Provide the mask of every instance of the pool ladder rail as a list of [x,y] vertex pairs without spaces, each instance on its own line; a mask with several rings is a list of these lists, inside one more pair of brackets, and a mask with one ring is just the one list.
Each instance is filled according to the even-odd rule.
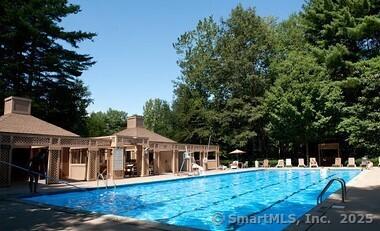
[[335,181],[338,181],[341,185],[342,202],[345,202],[347,193],[346,184],[345,180],[341,178],[334,178],[332,179],[331,179],[320,193],[317,198],[317,203],[318,205],[322,203],[323,201],[323,196],[330,187]]
[[[107,177],[108,175],[107,174],[104,176],[105,171],[101,172],[103,173],[98,173],[97,180],[97,188],[99,188],[99,180],[101,179],[103,181],[106,188],[107,190],[108,188],[108,177]],[[116,189],[116,184],[113,178],[112,177],[113,185],[114,189]]]

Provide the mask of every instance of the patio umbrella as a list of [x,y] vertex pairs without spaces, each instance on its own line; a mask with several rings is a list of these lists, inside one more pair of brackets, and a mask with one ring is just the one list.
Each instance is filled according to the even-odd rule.
[[[238,159],[238,155],[244,154],[247,152],[237,149],[233,151],[228,154],[232,154],[237,156]],[[239,162],[239,159],[238,160]]]
[[237,149],[233,151],[228,154],[243,154],[247,152]]

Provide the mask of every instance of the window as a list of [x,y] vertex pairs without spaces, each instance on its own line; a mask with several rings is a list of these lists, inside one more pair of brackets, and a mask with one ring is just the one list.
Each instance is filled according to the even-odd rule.
[[215,160],[216,158],[215,152],[209,152],[208,155],[208,160]]
[[87,149],[73,149],[75,150],[71,150],[71,163],[74,164],[86,164],[87,160]]

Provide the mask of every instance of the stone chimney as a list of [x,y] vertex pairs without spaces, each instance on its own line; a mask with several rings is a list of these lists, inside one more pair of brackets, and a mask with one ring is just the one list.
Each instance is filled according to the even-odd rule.
[[4,101],[4,115],[7,114],[12,114],[10,113],[19,114],[30,115],[31,113],[31,104],[32,100],[30,99],[18,97],[10,96],[12,97],[5,98]]
[[139,127],[143,128],[144,126],[144,120],[143,116],[136,115],[128,117],[127,122],[127,128],[134,128]]

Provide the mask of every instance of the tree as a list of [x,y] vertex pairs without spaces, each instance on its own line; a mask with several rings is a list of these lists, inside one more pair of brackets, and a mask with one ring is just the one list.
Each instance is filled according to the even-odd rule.
[[91,113],[87,120],[87,127],[88,135],[91,137],[111,135],[123,129],[126,125],[127,117],[127,113],[122,111],[116,110],[110,108],[107,112],[95,112]]
[[378,109],[377,105],[378,79],[378,66],[380,47],[380,2],[376,0],[347,0],[343,1],[331,0],[311,0],[305,7],[304,13],[302,15],[306,38],[313,47],[314,53],[321,64],[325,66],[328,72],[330,79],[337,82],[342,90],[344,106],[342,122],[339,127],[346,137],[346,139],[353,147],[360,148],[365,151],[371,151],[378,150],[378,146],[372,138],[377,134],[378,130],[377,115]]
[[145,127],[150,130],[161,135],[171,138],[173,137],[173,117],[171,109],[169,104],[167,101],[156,98],[157,99],[149,99],[145,104],[143,108],[144,122]]
[[211,104],[209,100],[212,96],[211,90],[215,82],[215,71],[218,67],[218,60],[216,51],[216,44],[220,35],[220,29],[218,25],[211,16],[200,21],[194,30],[187,32],[180,36],[174,46],[180,57],[177,63],[181,69],[181,75],[175,83],[175,87],[174,91],[175,97],[173,104],[173,110],[175,133],[175,140],[180,142],[197,143],[202,143],[206,142],[211,133],[212,129],[211,120],[215,115],[206,116]]
[[269,19],[264,19],[256,15],[255,10],[251,8],[245,9],[240,5],[233,9],[229,18],[218,23],[211,18],[207,18],[199,22],[195,29],[182,35],[174,46],[181,56],[178,63],[181,68],[181,76],[176,83],[175,93],[176,97],[173,106],[174,114],[179,117],[175,121],[179,123],[180,130],[184,132],[185,141],[202,142],[207,142],[210,135],[226,150],[240,147],[252,152],[257,135],[263,132],[264,125],[260,119],[261,117],[258,107],[266,89],[270,85],[269,70],[270,59],[274,54],[274,39],[272,27],[273,21]]
[[68,4],[67,0],[52,0],[48,1],[40,0],[27,1],[17,0],[1,0],[0,5],[0,74],[1,78],[0,85],[0,99],[11,95],[28,97],[33,99],[33,114],[55,124],[76,132],[83,133],[87,106],[91,103],[90,95],[87,88],[78,77],[88,68],[95,63],[89,55],[79,54],[75,51],[81,41],[94,39],[95,34],[78,31],[66,31],[60,24],[63,18],[71,14],[77,14],[80,10],[79,5]]
[[347,135],[348,142],[356,148],[363,149],[369,154],[377,155],[380,151],[380,144],[378,139],[380,135],[380,73],[380,57],[371,59],[355,64],[355,78],[347,81],[354,81],[359,87],[361,91],[361,95],[358,99],[358,102],[350,106],[345,108],[346,115],[340,125],[339,130]]
[[290,52],[286,59],[276,64],[276,70],[278,77],[274,85],[266,94],[263,106],[264,110],[268,115],[269,119],[268,127],[270,136],[276,140],[281,144],[302,144],[306,146],[306,155],[308,155],[308,143],[318,141],[334,136],[339,122],[339,116],[342,105],[341,100],[341,91],[337,84],[329,80],[328,76],[325,69],[317,63],[316,59],[308,54],[294,51],[296,52]]

